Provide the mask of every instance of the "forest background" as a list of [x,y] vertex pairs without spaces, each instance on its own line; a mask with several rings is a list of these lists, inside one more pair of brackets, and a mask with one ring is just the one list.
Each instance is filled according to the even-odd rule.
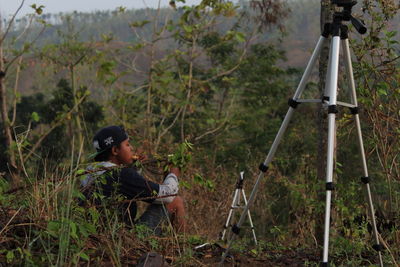
[[[6,18],[1,24],[1,100],[0,209],[0,263],[38,265],[89,264],[108,263],[123,265],[136,261],[141,252],[154,249],[169,257],[170,263],[178,265],[204,264],[193,249],[194,245],[217,240],[225,222],[239,172],[245,171],[245,190],[249,194],[258,171],[287,111],[287,99],[292,97],[320,33],[320,2],[313,0],[283,2],[267,1],[239,2],[203,1],[197,6],[187,6],[181,1],[172,2],[169,8],[129,10],[122,7],[116,10],[90,13],[43,14],[44,6],[32,6],[34,14],[19,18]],[[351,28],[350,40],[363,134],[379,231],[385,248],[384,261],[395,265],[400,253],[399,216],[400,89],[399,54],[399,6],[393,1],[366,1],[352,8],[355,16],[363,19],[369,30],[362,37]],[[234,250],[249,249],[252,258],[265,259],[270,252],[302,254],[298,251],[311,251],[302,264],[317,264],[321,246],[321,227],[324,209],[325,180],[318,177],[317,168],[323,166],[321,119],[326,125],[325,116],[317,105],[303,104],[296,109],[296,113],[261,186],[251,212],[260,244],[253,246],[249,229],[243,230]],[[126,229],[113,213],[102,221],[98,207],[82,208],[78,204],[80,198],[79,183],[94,151],[90,140],[98,128],[109,124],[123,125],[129,133],[134,147],[149,159],[138,166],[146,177],[161,183],[163,166],[170,154],[183,169],[180,192],[185,197],[188,213],[189,233],[181,239],[176,236],[166,240],[143,235],[143,229]],[[332,212],[331,255],[338,265],[373,265],[376,261],[363,185],[360,180],[363,170],[351,113],[343,107],[338,115],[337,148],[335,163],[335,189]],[[317,68],[306,88],[304,97],[321,98]],[[347,87],[342,74],[340,80],[339,97],[348,101]]]

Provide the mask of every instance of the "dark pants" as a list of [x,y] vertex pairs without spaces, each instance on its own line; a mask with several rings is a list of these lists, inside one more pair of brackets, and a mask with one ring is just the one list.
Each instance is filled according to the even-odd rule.
[[146,225],[148,227],[152,230],[153,230],[156,235],[161,235],[162,231],[162,225],[170,220],[170,215],[167,210],[165,206],[166,205],[156,204],[150,204],[145,211],[141,216],[136,222],[138,224]]

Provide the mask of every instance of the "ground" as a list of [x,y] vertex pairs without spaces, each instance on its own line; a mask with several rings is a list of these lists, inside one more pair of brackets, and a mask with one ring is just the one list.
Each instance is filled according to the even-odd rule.
[[[232,252],[229,257],[227,257],[223,266],[295,266],[304,266],[308,262],[312,263],[313,262],[318,263],[319,261],[318,253],[313,252],[300,249],[283,249],[264,251],[258,251],[254,250],[244,250],[240,252],[238,251]],[[200,250],[197,250],[195,256],[201,262],[206,265],[213,266],[220,263],[221,259],[221,254],[223,253],[223,249],[217,245],[213,245],[209,245]]]

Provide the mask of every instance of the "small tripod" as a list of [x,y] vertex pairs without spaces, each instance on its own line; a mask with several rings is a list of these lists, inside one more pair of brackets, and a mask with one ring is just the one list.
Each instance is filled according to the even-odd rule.
[[[293,98],[288,101],[289,108],[265,161],[258,166],[260,171],[250,196],[248,203],[243,212],[237,224],[232,227],[232,231],[235,235],[229,240],[228,245],[222,257],[221,264],[223,263],[235,238],[238,234],[246,214],[253,203],[261,178],[266,172],[273,158],[278,146],[296,107],[302,103],[320,103],[328,109],[328,138],[326,174],[326,198],[323,251],[323,258],[321,266],[329,266],[328,259],[329,235],[331,203],[332,190],[334,189],[333,179],[334,161],[334,154],[336,131],[335,127],[337,108],[338,105],[348,107],[354,118],[357,130],[358,141],[362,160],[363,174],[361,180],[365,185],[367,193],[370,214],[372,222],[375,243],[372,247],[378,252],[380,265],[383,267],[383,264],[381,252],[383,248],[379,241],[379,237],[376,225],[375,215],[369,183],[368,173],[361,130],[356,93],[351,60],[348,38],[348,27],[341,23],[345,21],[351,21],[356,30],[363,35],[367,30],[365,26],[358,20],[351,15],[351,9],[358,2],[349,0],[332,0],[332,3],[342,8],[342,12],[335,12],[332,23],[328,23],[324,25],[324,30],[314,50],[299,84]],[[330,36],[332,36],[324,94],[322,99],[300,99],[312,70],[320,53],[324,43]],[[337,101],[337,88],[339,68],[339,52],[341,43],[343,46],[344,63],[351,93],[351,103],[346,103]]]
[[[245,193],[243,189],[244,175],[244,171],[240,172],[240,176],[237,181],[233,199],[228,216],[227,220],[224,226],[224,229],[221,236],[221,240],[225,239],[226,232],[228,227],[230,226],[230,222],[232,218],[233,213],[233,209],[244,208],[247,206],[247,199]],[[247,210],[247,213],[252,231],[255,244],[257,245],[257,240],[250,212],[250,210]],[[241,195],[243,196],[244,204],[246,205],[242,206],[240,203]]]

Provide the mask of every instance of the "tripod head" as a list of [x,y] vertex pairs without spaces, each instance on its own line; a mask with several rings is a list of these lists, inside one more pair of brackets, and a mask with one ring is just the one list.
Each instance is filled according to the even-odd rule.
[[239,189],[243,188],[244,176],[244,171],[242,171],[241,173],[240,171],[240,176],[239,176],[236,184],[236,188]]
[[351,11],[353,6],[357,4],[357,1],[345,0],[332,0],[332,4],[339,6],[337,7],[341,7],[344,9],[340,12],[335,12],[334,14],[333,23],[336,23],[340,25],[343,21],[351,21],[352,24],[359,33],[362,34],[366,33],[367,29],[365,25],[359,20],[356,18],[352,16]]

